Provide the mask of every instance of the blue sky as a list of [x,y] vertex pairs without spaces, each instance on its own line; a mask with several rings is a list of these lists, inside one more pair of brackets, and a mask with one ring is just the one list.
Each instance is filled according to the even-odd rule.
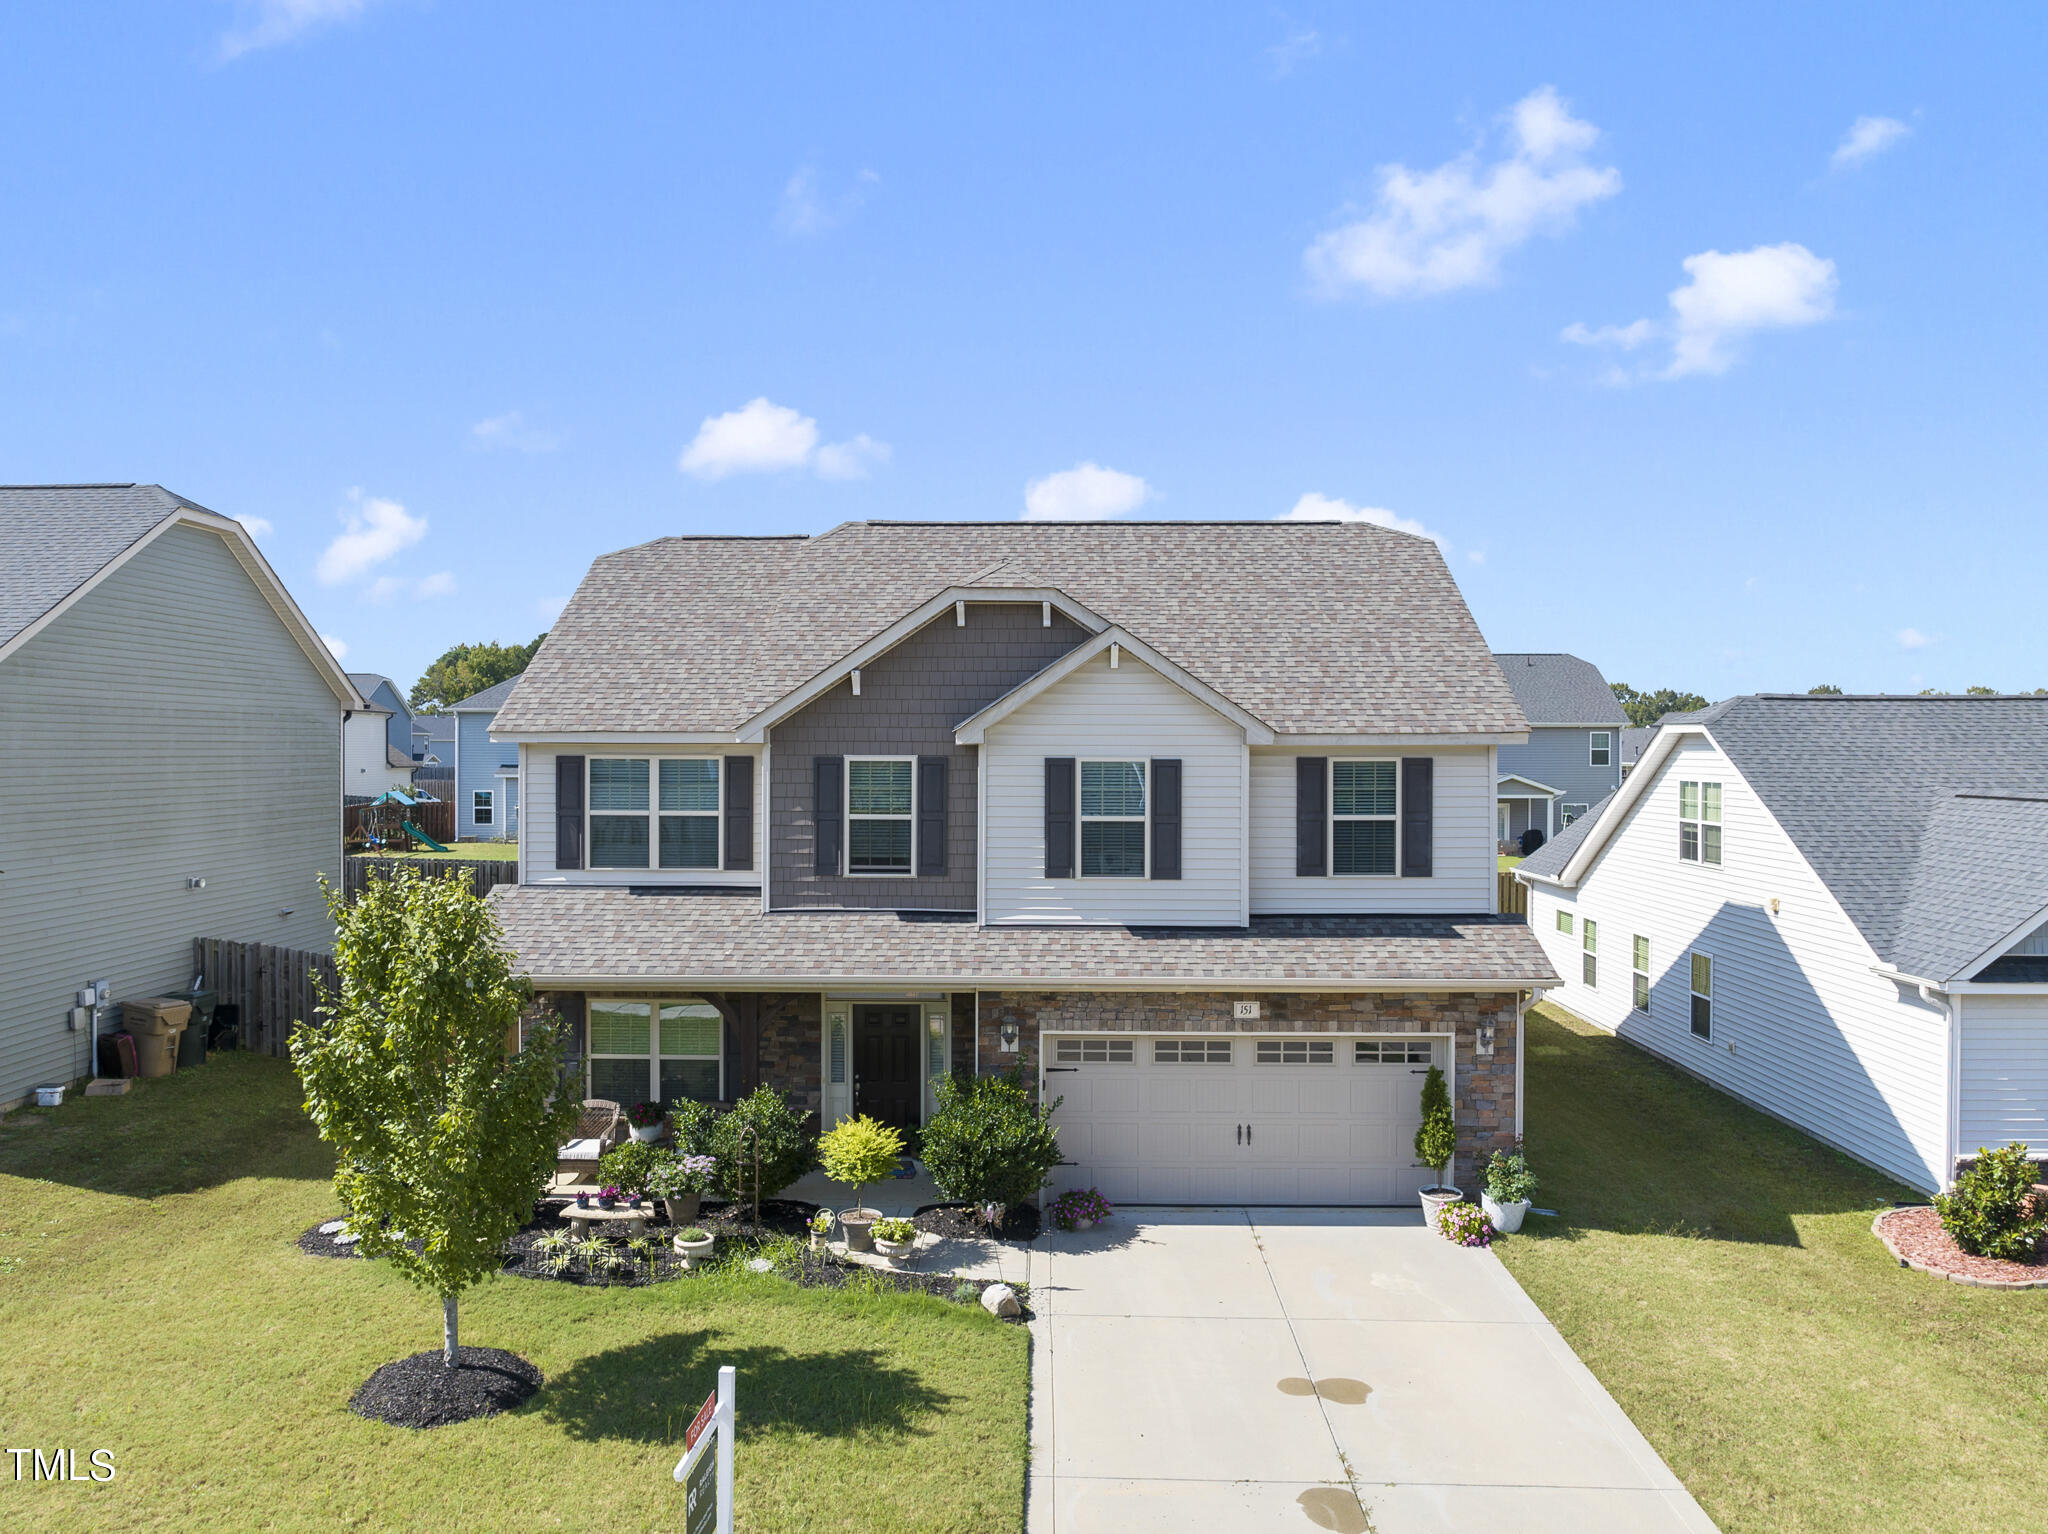
[[423,0],[256,0],[9,10],[0,32],[0,481],[152,479],[255,525],[268,556],[350,665],[410,679],[450,642],[537,633],[595,554],[670,533],[818,531],[852,518],[1377,516],[1434,533],[1495,647],[1578,651],[1616,680],[1724,694],[1835,681],[1856,690],[2048,686],[2041,306],[2048,20],[2025,6],[1947,14],[1881,6],[1490,7],[737,7],[512,5]]

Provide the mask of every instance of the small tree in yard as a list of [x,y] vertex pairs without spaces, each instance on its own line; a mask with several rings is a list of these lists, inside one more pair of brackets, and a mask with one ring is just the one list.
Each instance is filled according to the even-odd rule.
[[856,1116],[845,1119],[821,1136],[818,1147],[819,1161],[827,1176],[836,1182],[852,1185],[855,1190],[854,1215],[867,1214],[862,1197],[864,1187],[894,1175],[904,1148],[902,1133],[869,1116]]
[[1019,1074],[941,1081],[936,1088],[936,1109],[922,1130],[922,1158],[935,1183],[952,1197],[966,1200],[980,1208],[992,1226],[1000,1220],[1002,1209],[1033,1198],[1062,1159],[1056,1132],[1049,1121],[1062,1099],[1035,1107]]
[[1413,1147],[1418,1160],[1434,1170],[1436,1187],[1444,1188],[1445,1170],[1455,1155],[1456,1135],[1448,1090],[1441,1069],[1431,1065],[1421,1091],[1422,1122],[1414,1138]]
[[458,1361],[457,1297],[463,1289],[500,1270],[507,1241],[523,1226],[554,1172],[557,1151],[581,1111],[575,1096],[560,1089],[559,1035],[551,1023],[533,1028],[524,1047],[508,1054],[506,1044],[532,994],[529,984],[515,975],[492,914],[463,882],[407,874],[370,883],[352,906],[330,889],[339,990],[326,999],[324,1028],[301,1023],[290,1044],[312,1121],[338,1154],[335,1188],[364,1255],[387,1258],[406,1279],[442,1298],[444,1320],[443,1361],[452,1370]]

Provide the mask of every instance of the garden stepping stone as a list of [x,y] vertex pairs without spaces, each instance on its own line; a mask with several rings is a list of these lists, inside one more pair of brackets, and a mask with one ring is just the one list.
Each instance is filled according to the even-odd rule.
[[344,1230],[346,1226],[346,1219],[335,1219],[321,1224],[318,1228],[319,1233],[323,1235],[332,1236]]

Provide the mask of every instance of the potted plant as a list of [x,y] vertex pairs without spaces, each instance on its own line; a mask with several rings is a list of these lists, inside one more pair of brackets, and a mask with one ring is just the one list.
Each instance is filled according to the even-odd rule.
[[1454,1202],[1442,1206],[1437,1218],[1437,1228],[1444,1237],[1456,1244],[1471,1247],[1488,1247],[1494,1230],[1482,1210],[1468,1203]]
[[830,1210],[821,1208],[811,1216],[808,1225],[811,1250],[820,1250],[824,1248],[830,1236],[833,1216]]
[[894,1175],[904,1149],[901,1132],[867,1115],[846,1118],[820,1138],[818,1146],[819,1161],[830,1180],[855,1187],[855,1206],[839,1213],[849,1252],[873,1250],[870,1231],[881,1212],[866,1208],[860,1199],[865,1186]]
[[1061,1194],[1050,1203],[1049,1212],[1055,1226],[1063,1231],[1085,1231],[1093,1228],[1112,1213],[1110,1204],[1095,1188],[1075,1190]]
[[591,1193],[587,1190],[578,1190],[575,1195],[575,1206],[580,1209],[587,1209],[591,1207]]
[[611,1210],[615,1207],[619,1194],[619,1189],[615,1186],[608,1186],[601,1187],[597,1196],[597,1208],[601,1210]]
[[1456,1151],[1456,1133],[1448,1092],[1441,1069],[1430,1066],[1421,1091],[1422,1122],[1414,1137],[1413,1146],[1417,1160],[1434,1171],[1434,1185],[1420,1190],[1419,1195],[1426,1222],[1435,1227],[1442,1207],[1462,1199],[1461,1190],[1445,1183],[1445,1172]]
[[649,1195],[663,1202],[669,1223],[680,1227],[696,1220],[702,1195],[709,1187],[716,1168],[716,1159],[707,1155],[679,1156],[671,1153],[655,1165],[648,1175],[646,1190]]
[[650,1144],[659,1139],[663,1129],[665,1116],[663,1108],[659,1103],[643,1101],[634,1104],[628,1111],[629,1126],[632,1139],[637,1142]]
[[686,1269],[694,1269],[709,1259],[715,1244],[715,1233],[696,1226],[691,1226],[677,1233],[672,1243],[674,1251],[682,1257]]
[[1506,1235],[1518,1232],[1530,1206],[1530,1196],[1535,1190],[1538,1181],[1528,1167],[1523,1153],[1519,1149],[1512,1151],[1496,1151],[1490,1159],[1481,1198],[1481,1208],[1495,1231]]
[[875,1219],[870,1229],[874,1249],[893,1263],[906,1259],[915,1251],[916,1228],[912,1219],[901,1217]]

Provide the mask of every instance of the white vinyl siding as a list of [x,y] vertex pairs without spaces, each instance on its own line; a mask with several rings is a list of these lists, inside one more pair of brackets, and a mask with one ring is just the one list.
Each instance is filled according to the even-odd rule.
[[[986,805],[984,897],[989,924],[1165,922],[1235,926],[1243,920],[1243,731],[1126,652],[1115,670],[1101,654],[989,729],[983,749]],[[1182,878],[1175,880],[1045,878],[1044,761],[1049,756],[1101,761],[1182,761]]]
[[1415,913],[1488,912],[1494,909],[1497,874],[1494,775],[1486,748],[1435,748],[1390,754],[1433,757],[1433,876],[1426,878],[1337,876],[1302,878],[1295,875],[1296,756],[1311,755],[1343,760],[1390,753],[1254,748],[1251,753],[1251,904],[1253,914]]
[[[524,797],[520,807],[523,881],[530,884],[600,885],[686,885],[759,887],[766,850],[766,826],[759,747],[672,744],[651,738],[643,745],[524,745],[519,749],[524,772]],[[750,755],[756,757],[754,818],[755,868],[742,870],[649,867],[560,871],[554,867],[556,760],[558,753],[612,759],[628,756],[654,759],[699,757],[714,753],[722,760],[726,756]],[[723,821],[721,813],[718,835],[722,849]]]
[[1957,1147],[1960,1155],[1971,1156],[1980,1148],[1997,1148],[2017,1141],[2027,1144],[2037,1156],[2048,1152],[2048,988],[2039,993],[2023,995],[1966,995],[1956,999],[1962,1008],[1959,1133]]
[[[1941,1010],[1873,972],[1878,958],[1724,755],[1696,737],[1675,749],[1575,892],[1537,883],[1531,887],[1529,925],[1566,983],[1550,995],[1556,1002],[1924,1190],[1940,1186],[1945,1172],[1947,1038]],[[1590,989],[1582,982],[1580,940],[1556,927],[1559,909],[1649,940],[1649,1010],[1635,1010],[1633,986]],[[1742,855],[1729,865],[1678,865],[1679,781],[1719,782],[1726,841]],[[1697,951],[1714,956],[1712,1040],[1694,1038],[1690,1028],[1690,956]]]

